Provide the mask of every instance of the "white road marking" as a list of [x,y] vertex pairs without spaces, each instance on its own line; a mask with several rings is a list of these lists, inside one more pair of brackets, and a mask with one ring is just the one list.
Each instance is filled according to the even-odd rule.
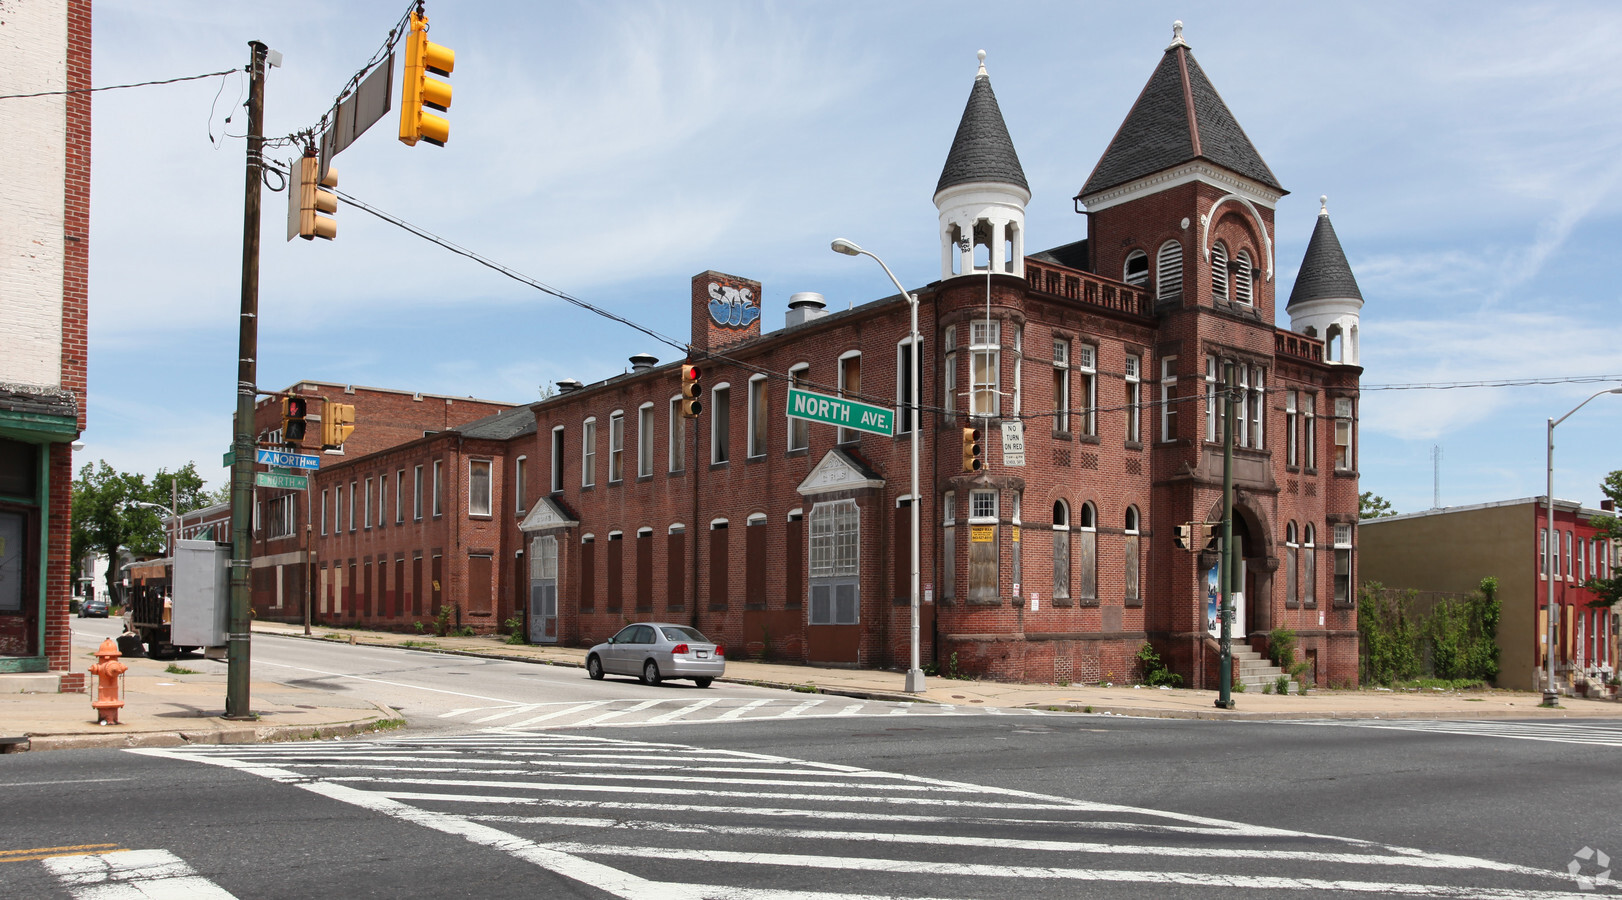
[[1289,720],[1275,724],[1312,725],[1367,728],[1422,733],[1493,737],[1584,745],[1622,747],[1622,726],[1610,724],[1589,724],[1542,722],[1446,721],[1440,720]]
[[352,674],[333,672],[304,667],[258,660],[254,660],[254,666],[271,666],[291,669],[336,678],[344,678],[371,683],[453,696],[457,696],[500,704],[509,704],[514,701],[461,692],[391,681]]
[[664,701],[656,699],[641,702],[621,710],[611,710],[585,720],[573,723],[573,727],[587,727],[602,721],[640,711],[659,704]]
[[718,719],[723,720],[731,720],[741,718],[745,712],[773,702],[770,700],[756,700],[739,707],[731,710],[719,716]]
[[110,777],[108,778],[73,779],[46,781],[0,783],[0,788],[22,787],[29,786],[47,786],[73,784],[82,784],[129,781],[134,779],[119,777]]
[[76,900],[235,900],[235,896],[200,875],[183,860],[166,850],[138,850],[48,858],[41,861],[47,870],[56,876]]
[[822,699],[814,699],[805,701],[794,707],[780,714],[779,718],[790,718],[799,716],[799,714],[820,705],[824,702]]
[[833,715],[838,716],[846,716],[855,714],[864,708],[867,704],[863,702],[853,704],[849,705]]
[[473,724],[482,724],[529,712],[539,708],[541,704],[524,704],[473,720]]
[[604,700],[602,701],[591,701],[572,705],[566,708],[524,720],[505,727],[522,728],[544,721],[606,705],[616,701]]

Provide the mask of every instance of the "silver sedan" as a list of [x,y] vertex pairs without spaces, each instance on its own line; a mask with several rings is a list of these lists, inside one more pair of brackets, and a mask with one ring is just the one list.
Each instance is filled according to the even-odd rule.
[[634,623],[625,627],[610,639],[591,648],[586,659],[587,672],[592,679],[601,679],[608,673],[640,677],[645,684],[655,685],[666,679],[692,679],[699,688],[708,687],[715,678],[725,674],[724,648],[692,627],[670,623]]

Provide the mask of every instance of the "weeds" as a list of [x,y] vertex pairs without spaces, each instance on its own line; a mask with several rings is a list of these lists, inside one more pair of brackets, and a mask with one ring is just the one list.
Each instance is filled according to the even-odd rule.
[[1151,686],[1166,686],[1174,688],[1181,687],[1182,677],[1176,673],[1170,671],[1150,643],[1144,642],[1136,654],[1142,668],[1145,682]]
[[169,664],[165,670],[166,674],[181,675],[186,675],[199,674],[196,670],[192,670],[175,664]]

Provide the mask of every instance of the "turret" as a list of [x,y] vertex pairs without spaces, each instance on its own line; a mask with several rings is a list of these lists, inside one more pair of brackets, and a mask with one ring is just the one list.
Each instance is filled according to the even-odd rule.
[[1325,361],[1360,366],[1359,339],[1359,322],[1363,299],[1327,212],[1327,196],[1320,196],[1321,209],[1287,305],[1293,331],[1322,339],[1325,343]]
[[962,275],[993,273],[1024,276],[1024,215],[1031,193],[995,97],[984,65],[985,51],[978,52],[979,70],[933,198],[939,212],[943,280]]

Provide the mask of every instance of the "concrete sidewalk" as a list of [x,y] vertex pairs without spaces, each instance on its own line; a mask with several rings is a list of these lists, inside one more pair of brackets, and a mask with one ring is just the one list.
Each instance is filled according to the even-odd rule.
[[[1452,692],[1314,691],[1299,697],[1235,692],[1235,710],[1215,709],[1216,692],[1126,686],[1022,684],[930,677],[923,695],[904,693],[904,673],[732,660],[722,681],[862,698],[1152,717],[1249,720],[1349,718],[1458,719],[1506,718],[1549,719],[1622,717],[1622,702],[1566,698],[1557,709],[1543,709],[1538,694],[1506,691]],[[269,681],[254,681],[249,687],[253,721],[224,719],[225,675],[173,672],[168,669],[197,669],[196,660],[165,661],[126,659],[125,704],[117,726],[97,726],[90,694],[0,693],[0,751],[175,746],[199,743],[239,743],[336,737],[405,726],[395,711],[376,703]],[[552,646],[511,645],[492,637],[443,637],[318,627],[306,638],[302,627],[256,621],[253,631],[262,638],[322,640],[582,668],[586,650]],[[74,666],[82,671],[95,661],[87,652]]]

